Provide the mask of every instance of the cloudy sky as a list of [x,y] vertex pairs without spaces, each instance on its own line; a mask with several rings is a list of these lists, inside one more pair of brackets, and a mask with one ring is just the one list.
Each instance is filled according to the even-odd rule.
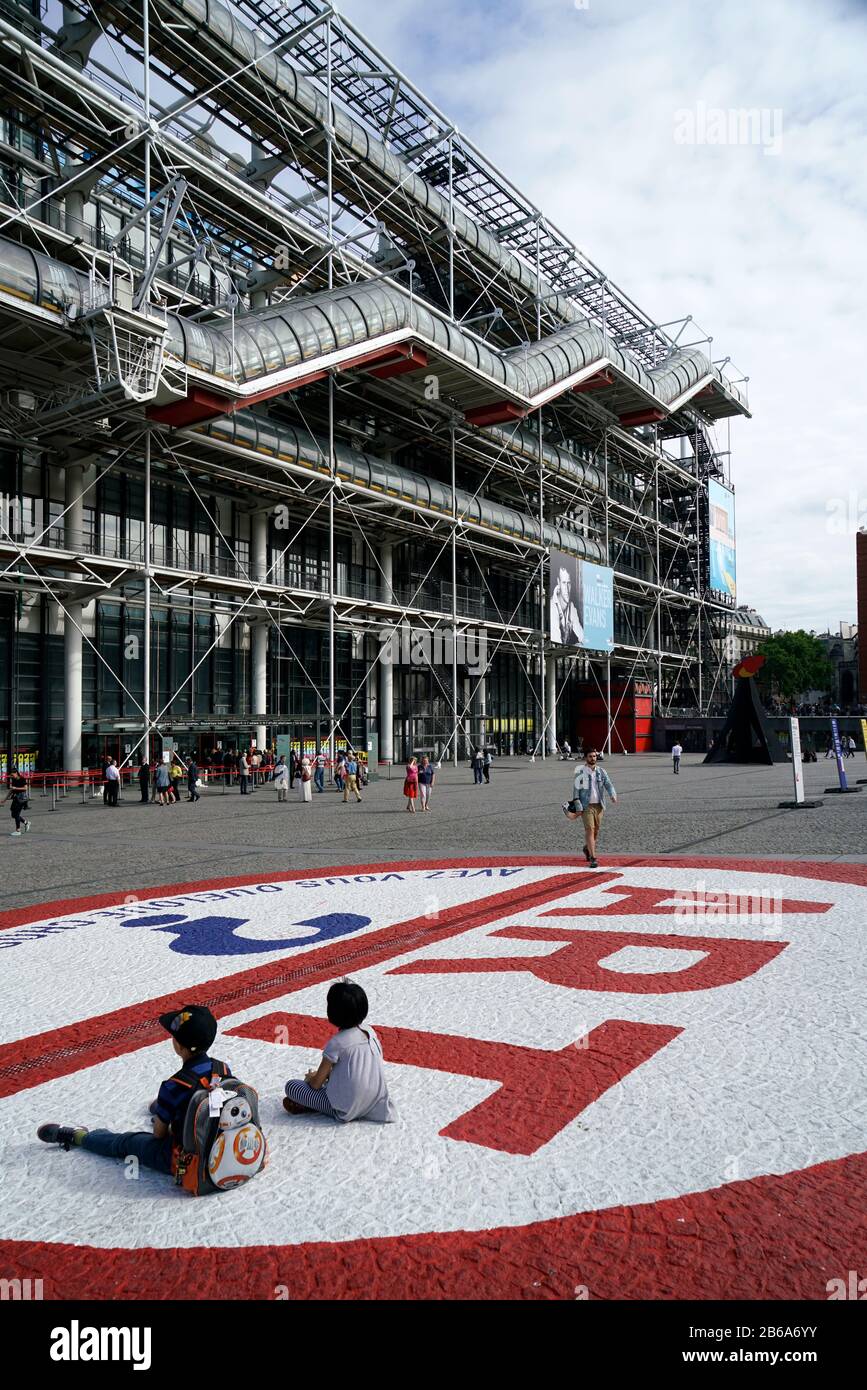
[[[854,531],[867,525],[867,384],[867,0],[589,0],[585,6],[572,0],[339,0],[338,6],[523,190],[638,303],[661,323],[690,313],[714,338],[714,357],[727,356],[748,375],[753,420],[731,426],[731,470],[737,493],[739,601],[757,608],[772,626],[824,629],[855,618]],[[697,113],[759,107],[766,112],[765,145],[681,143],[674,136],[685,112]]]

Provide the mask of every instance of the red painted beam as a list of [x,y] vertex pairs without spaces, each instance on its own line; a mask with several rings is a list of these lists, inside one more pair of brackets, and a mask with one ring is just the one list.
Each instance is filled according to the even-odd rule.
[[383,365],[372,369],[369,374],[378,379],[386,379],[418,370],[428,366],[428,355],[423,349],[415,345],[410,345],[408,351],[403,350],[390,361],[386,361]]
[[146,407],[146,418],[168,425],[173,428],[179,428],[226,414],[232,409],[232,402],[225,397],[194,385],[189,388],[186,398],[164,405]]
[[612,373],[608,370],[604,369],[582,382],[572,387],[573,393],[581,393],[590,392],[601,389],[614,384],[615,379]]
[[620,417],[620,424],[626,427],[643,425],[662,421],[665,417],[665,412],[654,408],[655,409],[648,409]]
[[514,403],[505,400],[474,408],[465,412],[465,418],[467,422],[478,426],[485,426],[523,419],[529,412]]
[[234,400],[229,404],[226,413],[233,413],[237,410],[283,394],[286,394],[323,379],[327,376],[327,370],[321,369],[310,373],[289,383],[281,383],[239,400]]

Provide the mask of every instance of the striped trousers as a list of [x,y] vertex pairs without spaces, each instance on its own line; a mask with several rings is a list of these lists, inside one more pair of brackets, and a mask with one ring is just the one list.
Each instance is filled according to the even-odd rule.
[[325,1087],[318,1090],[312,1088],[304,1081],[288,1081],[285,1086],[285,1094],[291,1100],[305,1108],[337,1118],[336,1113],[328,1099]]

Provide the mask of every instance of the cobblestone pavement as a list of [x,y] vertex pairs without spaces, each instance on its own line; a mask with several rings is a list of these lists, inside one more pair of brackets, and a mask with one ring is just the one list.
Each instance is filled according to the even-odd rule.
[[[136,789],[125,789],[125,801],[113,812],[98,797],[82,807],[79,794],[69,794],[52,813],[50,797],[33,797],[33,833],[20,839],[0,837],[3,867],[0,906],[6,908],[66,896],[158,885],[203,877],[365,862],[486,853],[574,853],[579,849],[577,827],[564,819],[559,806],[571,795],[571,764],[504,758],[495,764],[490,785],[475,786],[469,768],[445,766],[439,773],[430,815],[408,816],[402,796],[402,771],[370,783],[361,806],[344,802],[332,786],[306,806],[291,791],[289,803],[278,806],[274,790],[266,785],[243,799],[236,789],[208,788],[199,803],[172,807],[140,806]],[[606,764],[621,798],[606,815],[601,853],[681,854],[867,861],[867,786],[859,796],[821,795],[838,780],[832,760],[805,767],[807,797],[824,799],[822,808],[794,812],[778,809],[778,802],[793,796],[791,767],[704,767],[697,755],[685,757],[678,779],[665,755],[611,758]],[[851,783],[867,773],[867,761],[861,756],[846,763]]]
[[[666,758],[610,760],[620,803],[606,812],[599,873],[586,870],[577,831],[559,809],[570,793],[571,766],[501,761],[480,788],[466,769],[443,768],[429,815],[406,815],[399,778],[374,782],[358,806],[330,791],[281,806],[268,786],[249,797],[211,787],[198,805],[106,807],[33,797],[34,832],[4,840],[0,1065],[0,1171],[6,1173],[0,1230],[0,1270],[10,1277],[43,1279],[46,1298],[212,1298],[823,1299],[863,1277],[863,1076],[867,1061],[863,1000],[867,982],[867,795],[827,796],[815,811],[780,811],[791,790],[790,768],[706,768],[688,757],[677,780]],[[33,1136],[44,1119],[133,1129],[146,1123],[145,1104],[171,1061],[156,1018],[184,996],[207,998],[220,1023],[218,1054],[259,1089],[272,1163],[252,1187],[208,1204],[208,1220],[160,1174],[129,1175],[90,1154],[47,1151]],[[323,1016],[326,985],[349,970],[368,992],[400,1118],[395,1125],[338,1125],[322,1116],[288,1119],[279,1107],[284,1081],[308,1067],[330,1032]],[[806,769],[808,797],[836,781],[831,762]]]

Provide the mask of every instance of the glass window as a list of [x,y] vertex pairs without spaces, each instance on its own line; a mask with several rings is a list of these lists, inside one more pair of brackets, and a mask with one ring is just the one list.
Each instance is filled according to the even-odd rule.
[[144,556],[144,522],[139,519],[128,518],[126,524],[126,550],[127,558],[134,560],[142,560]]

